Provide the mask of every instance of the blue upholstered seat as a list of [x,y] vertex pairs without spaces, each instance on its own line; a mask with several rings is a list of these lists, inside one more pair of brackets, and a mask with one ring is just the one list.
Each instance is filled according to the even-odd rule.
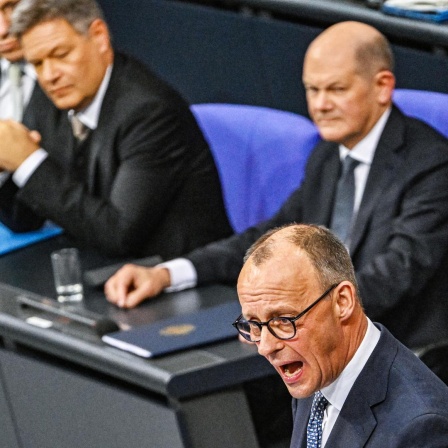
[[393,98],[396,105],[407,115],[418,118],[427,123],[444,135],[448,138],[448,94],[437,92],[417,90],[407,89],[396,89]]
[[191,107],[204,134],[209,143],[219,171],[227,212],[235,231],[240,232],[248,227],[272,216],[295,188],[299,186],[302,180],[306,161],[312,149],[319,139],[318,131],[312,122],[305,117],[293,113],[256,106],[221,104],[198,104]]

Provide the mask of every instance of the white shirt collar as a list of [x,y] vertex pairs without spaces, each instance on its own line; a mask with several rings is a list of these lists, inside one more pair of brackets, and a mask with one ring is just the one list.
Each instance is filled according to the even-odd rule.
[[[33,65],[25,61],[23,61],[23,70],[26,76],[30,77],[31,79],[36,80],[36,73],[34,68]],[[8,69],[11,63],[8,59],[4,58],[0,58],[0,68],[2,76],[6,76],[8,71]]]
[[[0,88],[0,118],[3,119],[11,118],[13,115],[14,105],[11,86],[8,74],[8,70],[10,66],[11,62],[4,58],[0,58],[1,77]],[[21,78],[22,98],[24,110],[25,109],[32,95],[36,80],[36,74],[33,66],[30,64],[23,61],[22,72],[23,70],[23,75]]]
[[367,165],[371,165],[375,152],[377,146],[380,138],[390,114],[392,109],[390,106],[383,114],[368,134],[350,150],[343,145],[339,145],[340,157],[343,161],[349,152],[351,157]]
[[381,332],[373,324],[370,319],[367,318],[368,325],[366,333],[358,349],[353,357],[336,380],[328,386],[322,388],[321,392],[334,407],[340,411],[354,383],[364,367],[376,346],[379,340]]
[[[81,111],[77,113],[79,120],[90,129],[93,130],[97,128],[102,105],[105,94],[109,84],[112,71],[113,65],[110,65],[107,69],[104,77],[96,95],[93,100],[86,108]],[[68,113],[70,119],[76,113],[72,108]]]
[[28,63],[25,63],[23,67],[23,70],[26,76],[30,77],[31,79],[36,80],[37,78],[37,76],[33,65]]
[[3,76],[3,73],[6,73],[7,67],[9,66],[9,62],[8,60],[4,58],[0,58],[0,69]]

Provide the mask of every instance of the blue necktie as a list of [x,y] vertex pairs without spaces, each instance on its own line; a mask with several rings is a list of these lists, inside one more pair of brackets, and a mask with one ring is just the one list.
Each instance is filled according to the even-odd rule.
[[350,234],[354,204],[355,194],[355,186],[354,171],[356,167],[360,162],[347,155],[343,162],[342,173],[338,181],[330,229],[344,242],[346,242]]
[[321,448],[322,432],[322,425],[324,414],[325,409],[328,404],[328,400],[323,396],[323,394],[319,391],[315,393],[312,405],[310,417],[307,427],[307,448]]

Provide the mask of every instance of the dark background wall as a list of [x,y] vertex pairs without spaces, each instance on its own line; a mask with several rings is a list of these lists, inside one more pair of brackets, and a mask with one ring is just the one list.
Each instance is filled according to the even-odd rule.
[[[316,21],[309,20],[313,25],[259,15],[249,14],[247,10],[237,11],[180,1],[156,0],[100,0],[113,35],[115,47],[135,55],[149,65],[160,75],[178,89],[190,103],[211,102],[224,102],[262,105],[306,114],[304,91],[300,81],[303,56],[308,44],[325,26],[316,26]],[[397,64],[397,87],[448,92],[448,59],[443,53],[394,43],[393,47]]]

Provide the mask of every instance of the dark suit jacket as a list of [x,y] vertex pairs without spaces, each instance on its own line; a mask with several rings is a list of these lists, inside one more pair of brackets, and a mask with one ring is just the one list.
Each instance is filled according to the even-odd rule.
[[[354,228],[350,250],[355,268],[365,309],[369,317],[382,323],[404,344],[413,348],[448,337],[448,142],[428,126],[417,120],[406,117],[395,107],[389,118],[377,147]],[[277,215],[240,235],[192,252],[188,257],[197,268],[199,283],[216,281],[235,282],[242,266],[243,255],[250,245],[268,229],[294,222],[310,223],[329,226],[339,167],[338,144],[321,141],[309,158],[303,183],[284,204]]]
[[39,124],[37,121],[37,117],[41,117],[40,120],[45,116],[45,120],[57,120],[60,113],[58,110],[36,82],[35,85],[29,101],[24,111],[22,122],[30,129],[35,129]]
[[42,146],[50,155],[32,175],[24,187],[12,194],[13,187],[0,190],[0,203],[3,221],[14,229],[16,223],[22,230],[40,225],[44,219],[49,219],[64,228],[66,232],[81,243],[98,248],[109,255],[134,256],[158,254],[165,258],[176,256],[232,233],[225,211],[218,174],[209,148],[186,102],[172,89],[140,63],[129,57],[116,53],[111,78],[104,98],[97,127],[80,147],[76,149],[66,111],[60,113],[57,119],[48,120],[44,114],[35,118],[36,127],[43,135]]
[[[384,327],[380,326],[381,336],[377,346],[350,391],[326,443],[326,447],[333,448],[400,448],[423,447],[427,448],[448,447],[448,387],[433,374],[416,356],[400,343],[384,328]],[[306,447],[306,429],[311,409],[312,397],[301,400],[293,399],[294,428],[290,448]]]

